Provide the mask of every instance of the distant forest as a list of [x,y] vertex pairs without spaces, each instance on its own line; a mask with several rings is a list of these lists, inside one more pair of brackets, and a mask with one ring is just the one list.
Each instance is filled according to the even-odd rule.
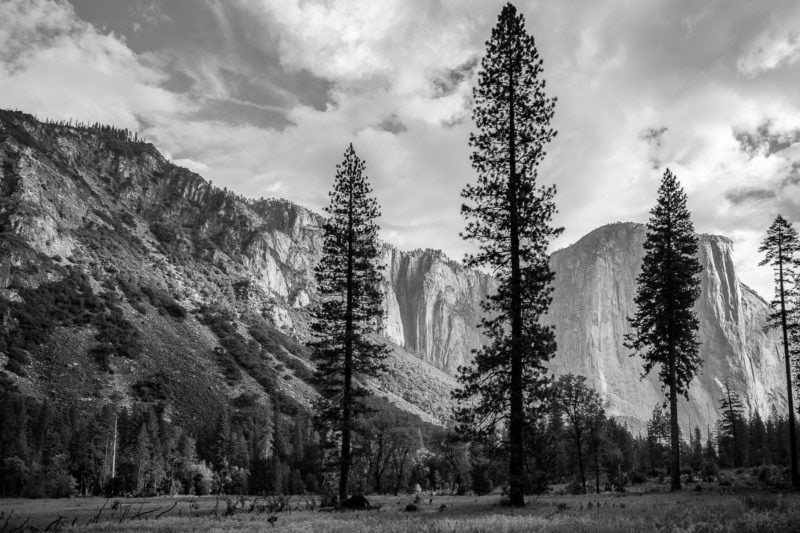
[[[158,383],[139,383],[139,401],[130,409],[115,409],[110,405],[88,409],[61,406],[22,395],[5,379],[0,394],[0,497],[66,497],[78,495],[147,496],[162,494],[324,494],[332,490],[324,459],[330,448],[306,412],[291,417],[264,409],[245,394],[191,427],[174,424]],[[453,431],[428,424],[382,400],[371,399],[372,413],[360,417],[356,424],[351,489],[353,493],[404,493],[416,490],[483,494],[505,485],[507,473],[502,453],[486,445],[465,440]],[[577,457],[580,449],[588,490],[621,490],[650,478],[666,479],[669,466],[669,426],[666,413],[656,408],[644,434],[633,435],[625,426],[601,413],[598,425],[590,424],[583,442],[576,446],[575,423],[570,423],[563,404],[555,401],[529,438],[532,462],[526,492],[543,493],[553,484],[567,483],[566,492],[583,493]],[[752,468],[754,479],[780,487],[786,483],[780,471],[789,461],[787,420],[774,412],[764,421],[757,414],[748,417],[735,405],[714,429],[696,429],[682,441],[685,481],[718,478],[725,483],[719,468]]]

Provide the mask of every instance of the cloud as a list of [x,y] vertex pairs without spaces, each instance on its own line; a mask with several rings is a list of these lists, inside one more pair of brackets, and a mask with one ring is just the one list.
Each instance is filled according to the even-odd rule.
[[211,170],[208,165],[200,161],[194,161],[196,160],[185,158],[187,159],[174,159],[173,162],[174,164],[185,168],[191,171],[201,175],[207,174]]
[[165,78],[162,72],[149,66],[132,52],[118,36],[98,32],[93,26],[78,19],[69,3],[40,0],[11,0],[0,5],[0,18],[4,21],[0,35],[0,50],[4,50],[0,64],[0,93],[3,97],[3,105],[17,108],[55,119],[75,118],[89,122],[102,121],[137,130],[142,118],[154,120],[159,116],[190,109],[191,105],[174,94],[159,87]]
[[784,9],[776,11],[773,16],[768,19],[764,29],[757,34],[746,46],[745,52],[738,58],[737,65],[740,72],[746,76],[753,77],[777,69],[795,64],[800,58],[800,7],[795,3],[792,9]]
[[768,157],[773,154],[781,152],[796,143],[800,142],[800,129],[794,129],[787,131],[774,131],[771,122],[767,121],[759,126],[755,132],[743,131],[737,131],[734,135],[743,150],[752,157],[759,155]]
[[[99,120],[137,129],[176,158],[217,183],[249,196],[279,195],[318,210],[326,204],[334,168],[351,140],[364,160],[383,212],[384,238],[407,248],[441,248],[457,259],[471,246],[459,239],[461,188],[476,177],[469,163],[467,140],[471,129],[471,92],[481,57],[501,4],[446,0],[318,0],[173,0],[156,4],[148,0],[120,3],[73,0],[75,8],[62,1],[13,0],[0,3],[0,92],[4,106],[17,107],[48,117]],[[554,125],[559,131],[538,174],[541,183],[558,185],[556,223],[567,228],[555,248],[573,242],[595,227],[614,220],[646,221],[664,168],[670,166],[686,189],[697,230],[734,237],[739,269],[747,283],[766,295],[770,290],[770,273],[757,267],[759,241],[777,212],[800,220],[795,162],[800,161],[800,107],[798,47],[799,5],[793,0],[766,2],[736,0],[570,1],[531,0],[520,5],[543,60],[548,95],[558,97]]]
[[298,0],[269,0],[265,2],[242,2],[243,6],[255,14],[276,21],[282,62],[290,68],[302,68],[336,82],[354,86],[360,82],[369,87],[374,83],[386,82],[403,92],[414,92],[427,85],[426,77],[431,74],[431,67],[458,66],[468,61],[475,50],[475,44],[470,38],[481,17],[481,9],[468,15],[470,1],[456,8],[440,2],[410,4],[402,0],[389,0],[378,3],[368,0],[353,0],[338,2],[302,2]]

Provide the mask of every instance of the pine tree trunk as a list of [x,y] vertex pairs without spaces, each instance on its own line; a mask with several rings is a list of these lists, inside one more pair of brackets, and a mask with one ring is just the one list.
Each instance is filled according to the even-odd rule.
[[112,462],[111,473],[112,483],[116,475],[116,460],[117,438],[117,417],[115,414],[114,427],[114,431],[112,449]]
[[681,490],[680,471],[680,439],[678,421],[677,388],[676,382],[677,378],[675,364],[675,356],[673,352],[670,355],[670,390],[669,394],[670,404],[671,453],[671,491],[677,491]]
[[509,477],[511,506],[524,506],[525,467],[524,448],[524,403],[523,399],[521,339],[522,335],[521,276],[519,252],[519,217],[517,201],[518,185],[517,181],[515,136],[516,136],[513,68],[511,68],[509,79],[510,106],[509,115],[509,177],[508,196],[510,220],[510,248],[511,270],[510,283],[511,287],[511,355],[510,412],[509,434],[510,446]]
[[582,484],[583,494],[587,493],[586,483],[585,468],[583,461],[583,457],[581,447],[581,441],[580,437],[576,436],[576,446],[580,473]]
[[353,360],[353,285],[354,257],[353,242],[354,238],[353,225],[353,193],[351,184],[349,196],[348,213],[348,245],[347,268],[345,341],[344,368],[344,381],[342,407],[342,440],[339,487],[339,503],[344,502],[347,498],[347,491],[349,472],[351,460],[351,427],[352,382]]
[[600,477],[599,454],[599,446],[595,446],[594,454],[595,464],[595,474],[596,490],[596,494],[600,494]]
[[778,243],[780,297],[781,313],[781,321],[783,338],[787,387],[788,406],[789,414],[788,418],[789,426],[791,469],[791,478],[792,484],[795,489],[800,489],[800,474],[798,473],[795,416],[793,401],[793,392],[791,378],[790,357],[788,336],[787,315],[785,304],[785,296],[783,266],[781,243]]

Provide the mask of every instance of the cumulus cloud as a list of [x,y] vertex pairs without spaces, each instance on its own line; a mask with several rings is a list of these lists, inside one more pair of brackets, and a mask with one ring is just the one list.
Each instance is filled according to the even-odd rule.
[[745,51],[738,59],[737,66],[744,76],[752,77],[779,68],[795,64],[800,58],[800,5],[794,4],[793,8],[786,10],[780,10],[767,20],[766,27],[755,36],[745,47]]
[[[384,238],[401,246],[441,248],[458,259],[469,246],[460,240],[459,190],[475,176],[469,164],[470,100],[479,60],[501,6],[475,0],[308,1],[304,0],[170,0],[149,11],[150,2],[132,0],[132,9],[118,8],[106,19],[95,3],[79,0],[81,17],[65,1],[12,0],[0,4],[0,91],[4,106],[17,107],[48,117],[106,121],[138,129],[182,164],[231,189],[249,196],[278,195],[319,210],[325,203],[335,167],[349,141],[364,158],[383,212]],[[570,1],[531,0],[520,5],[543,59],[549,94],[559,98],[554,124],[559,132],[540,171],[540,180],[557,185],[558,223],[567,229],[555,247],[573,242],[598,225],[617,220],[646,221],[664,168],[670,167],[685,186],[697,230],[733,237],[743,278],[766,296],[770,290],[770,272],[758,268],[758,244],[775,213],[799,220],[798,183],[800,96],[795,87],[800,71],[799,8],[794,0],[763,3],[741,0]]]
[[149,66],[132,52],[118,36],[99,32],[91,25],[77,18],[71,6],[67,3],[41,0],[12,0],[0,4],[0,20],[4,20],[0,34],[0,58],[0,92],[5,106],[18,108],[56,119],[74,118],[88,122],[101,121],[139,130],[141,118],[153,120],[164,114],[170,114],[191,107],[175,95],[159,87],[164,78],[163,72]]

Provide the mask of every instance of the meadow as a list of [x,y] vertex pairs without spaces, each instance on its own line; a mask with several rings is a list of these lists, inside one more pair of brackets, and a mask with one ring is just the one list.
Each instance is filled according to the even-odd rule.
[[368,498],[376,510],[342,512],[307,508],[315,506],[311,498],[293,497],[287,501],[289,509],[276,513],[264,508],[248,511],[249,502],[228,512],[229,504],[236,504],[237,499],[229,497],[119,499],[80,498],[53,500],[0,500],[0,532],[7,533],[23,526],[52,531],[168,532],[191,531],[215,533],[239,531],[246,532],[273,531],[307,533],[425,532],[429,533],[589,532],[783,532],[800,531],[800,495],[713,486],[676,493],[665,492],[665,486],[644,485],[635,492],[530,497],[524,509],[513,509],[502,505],[500,494],[481,496],[423,496],[416,512],[405,512],[405,507],[414,500],[413,496],[377,496]]

